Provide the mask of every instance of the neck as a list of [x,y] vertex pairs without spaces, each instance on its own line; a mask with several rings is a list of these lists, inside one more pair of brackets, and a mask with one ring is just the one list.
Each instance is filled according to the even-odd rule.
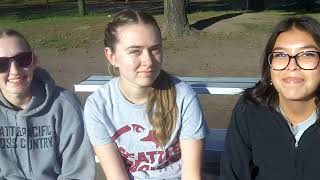
[[284,100],[280,98],[279,101],[279,105],[281,109],[290,122],[294,125],[295,125],[306,120],[317,108],[316,104],[315,103],[315,98],[310,99],[306,101],[292,101]]
[[139,87],[129,83],[130,82],[124,82],[120,77],[119,84],[119,88],[124,97],[130,102],[134,104],[142,104],[146,103],[148,95],[151,89],[151,87]]

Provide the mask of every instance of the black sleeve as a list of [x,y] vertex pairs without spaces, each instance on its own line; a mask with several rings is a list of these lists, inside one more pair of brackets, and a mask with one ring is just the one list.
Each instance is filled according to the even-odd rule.
[[248,110],[243,103],[238,102],[233,111],[230,123],[228,129],[225,142],[224,151],[221,161],[220,168],[220,180],[250,180],[252,171],[252,157],[251,144],[249,138],[249,134],[247,122],[247,117],[243,109],[246,108],[246,112]]

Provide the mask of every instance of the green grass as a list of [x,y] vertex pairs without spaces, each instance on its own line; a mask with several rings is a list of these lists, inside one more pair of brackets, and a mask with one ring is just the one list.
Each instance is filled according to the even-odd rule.
[[69,49],[67,48],[87,47],[90,43],[95,43],[101,41],[102,32],[105,24],[110,18],[103,15],[98,15],[94,16],[87,16],[83,17],[71,16],[63,16],[47,17],[40,19],[22,20],[18,18],[12,17],[7,17],[0,20],[0,27],[5,28],[10,28],[15,29],[23,33],[30,41],[31,45],[35,48],[56,48],[60,50]]
[[[63,50],[71,48],[85,47],[92,46],[98,43],[101,45],[103,41],[103,33],[105,25],[110,19],[106,14],[91,14],[85,17],[66,15],[68,16],[58,15],[52,16],[34,15],[22,17],[16,15],[0,17],[0,27],[5,28],[13,28],[23,33],[35,48],[55,48],[59,50]],[[295,12],[273,11],[266,11],[257,13],[258,16],[252,15],[246,22],[235,22],[236,26],[243,27],[245,33],[263,33],[270,32],[276,23],[281,19],[292,14],[292,13],[299,14]],[[247,13],[243,11],[209,11],[205,12],[199,12],[188,15],[189,23],[192,24],[198,21],[226,15],[241,13]],[[207,39],[218,35],[213,32],[215,31],[210,32],[206,31],[200,34],[206,37]],[[163,15],[159,15],[155,17],[163,29]],[[316,14],[308,14],[311,16],[319,20],[320,20],[320,15]],[[168,47],[171,47],[169,43]]]

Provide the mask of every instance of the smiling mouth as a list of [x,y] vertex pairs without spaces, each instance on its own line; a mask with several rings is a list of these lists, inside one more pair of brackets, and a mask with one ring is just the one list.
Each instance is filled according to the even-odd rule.
[[26,80],[27,77],[25,76],[20,77],[16,78],[8,79],[8,83],[12,83],[16,84],[21,83]]
[[283,82],[287,84],[298,84],[304,82],[304,79],[303,78],[293,77],[288,77],[290,78],[286,78],[282,79]]

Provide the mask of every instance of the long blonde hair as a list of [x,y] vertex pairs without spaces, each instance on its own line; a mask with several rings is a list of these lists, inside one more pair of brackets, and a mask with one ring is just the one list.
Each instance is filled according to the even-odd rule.
[[[169,140],[176,126],[178,115],[178,108],[176,102],[176,90],[171,78],[170,75],[163,70],[161,70],[159,75],[151,87],[152,89],[148,95],[147,106],[147,115],[150,123],[154,132],[153,135],[158,144],[163,147]],[[119,41],[117,31],[118,28],[127,25],[132,24],[136,24],[141,23],[151,25],[156,28],[161,35],[160,29],[156,21],[152,16],[145,13],[133,10],[127,9],[116,14],[113,18],[107,25],[105,29],[105,36],[104,41],[105,47],[111,48],[111,51],[115,51],[114,45]],[[109,64],[108,67],[109,72],[114,76],[119,76],[119,69]]]

